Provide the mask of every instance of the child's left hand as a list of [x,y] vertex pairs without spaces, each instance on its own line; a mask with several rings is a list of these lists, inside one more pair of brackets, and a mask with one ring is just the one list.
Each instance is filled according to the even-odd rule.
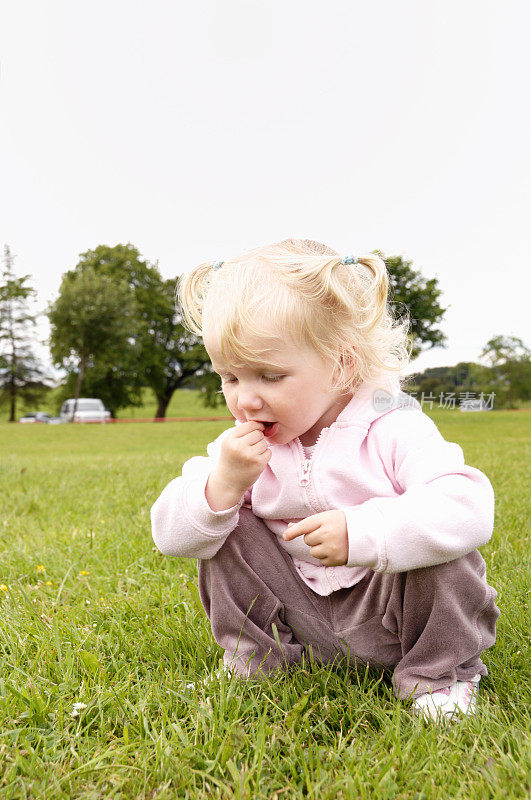
[[323,565],[329,567],[346,565],[348,558],[348,539],[346,519],[344,512],[339,510],[329,510],[308,517],[296,523],[290,524],[283,535],[284,540],[289,541],[303,534],[305,543],[310,546],[310,555],[321,561]]

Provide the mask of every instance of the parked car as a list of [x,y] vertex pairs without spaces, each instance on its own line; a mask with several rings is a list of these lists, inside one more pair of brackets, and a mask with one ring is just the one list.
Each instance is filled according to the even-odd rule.
[[[101,399],[89,398],[79,398],[77,402],[77,407],[74,416],[73,422],[99,422],[103,423],[110,419],[111,415],[104,405]],[[75,399],[68,399],[63,404],[61,408],[60,415],[61,419],[67,422],[71,421],[75,403]]]
[[459,407],[461,412],[473,412],[488,411],[492,410],[492,406],[489,405],[481,399],[471,399],[462,401]]
[[24,424],[33,423],[49,423],[53,418],[49,413],[43,412],[28,412],[22,416],[19,420],[19,422]]

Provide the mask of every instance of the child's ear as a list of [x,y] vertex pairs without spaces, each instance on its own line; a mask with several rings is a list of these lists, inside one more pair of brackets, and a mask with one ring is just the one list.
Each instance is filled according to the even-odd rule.
[[[356,354],[353,348],[349,348],[345,346],[341,349],[339,359],[347,379],[351,380],[354,376],[356,371],[356,365],[357,359]],[[338,368],[335,368],[333,376],[334,379],[339,376]]]
[[346,374],[351,379],[354,375],[356,367],[357,357],[354,349],[344,347],[341,352],[340,357],[341,363]]

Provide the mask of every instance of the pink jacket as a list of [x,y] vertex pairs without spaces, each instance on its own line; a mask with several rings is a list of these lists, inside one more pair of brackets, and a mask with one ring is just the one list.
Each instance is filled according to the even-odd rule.
[[[245,503],[278,538],[279,544],[290,554],[303,581],[322,596],[360,581],[368,570],[393,573],[439,564],[459,557],[486,543],[492,535],[494,516],[494,493],[488,478],[480,470],[466,465],[460,445],[447,442],[416,400],[395,388],[391,395],[365,383],[330,427],[323,429],[314,447],[304,449],[298,438],[284,445],[271,444],[272,457],[261,475],[236,506],[221,512],[212,511],[205,497],[205,485],[218,457],[225,431],[207,447],[208,457],[196,456],[185,462],[181,475],[169,483],[151,508],[152,533],[155,544],[166,555],[202,559],[212,558],[237,525],[240,507]],[[289,523],[332,508],[345,511],[350,555],[346,566],[326,567],[311,556],[302,536],[286,543],[281,536]]]

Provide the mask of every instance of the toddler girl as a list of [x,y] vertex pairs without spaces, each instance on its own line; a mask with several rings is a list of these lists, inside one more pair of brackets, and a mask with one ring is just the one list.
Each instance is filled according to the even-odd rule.
[[191,457],[151,507],[153,540],[164,554],[198,559],[200,596],[217,642],[224,650],[224,665],[240,675],[261,675],[300,661],[304,650],[324,664],[339,654],[394,670],[393,683],[397,697],[413,699],[413,712],[434,719],[474,713],[479,676],[488,674],[480,654],[495,643],[496,593],[486,582],[486,563],[476,548],[488,542],[493,529],[494,497],[490,482],[482,472],[465,464],[460,446],[446,442],[418,402],[401,391],[400,376],[409,359],[408,320],[395,320],[387,303],[388,278],[384,262],[375,255],[341,258],[336,251],[314,241],[292,239],[246,252],[230,261],[201,265],[179,278],[178,299],[191,332],[201,335],[235,423],[207,447],[207,457]]

